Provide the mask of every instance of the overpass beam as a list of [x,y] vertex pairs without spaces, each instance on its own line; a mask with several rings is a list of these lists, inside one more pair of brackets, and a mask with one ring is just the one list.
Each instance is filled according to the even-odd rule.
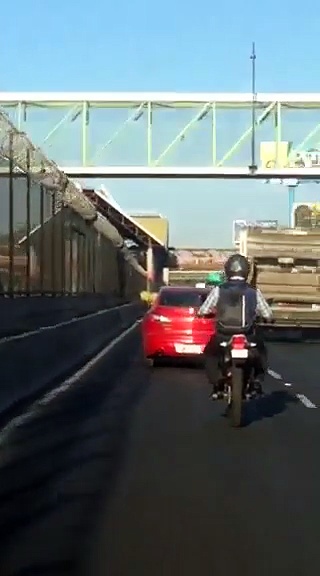
[[212,165],[215,166],[217,165],[217,131],[216,110],[216,104],[215,101],[212,105],[211,120],[211,135],[212,143],[211,141],[212,161]]
[[279,167],[280,151],[281,144],[282,138],[282,128],[281,107],[281,103],[277,102],[274,120],[275,120],[275,130],[276,152],[276,165],[277,169]]
[[148,116],[147,121],[147,165],[150,166],[152,165],[152,151],[153,145],[152,147],[153,142],[152,133],[152,126],[153,118],[152,103],[149,101],[147,104],[147,112]]
[[[217,167],[221,167],[238,149],[245,140],[252,134],[253,126],[251,125],[240,137],[235,143],[225,154],[221,160],[217,163]],[[272,102],[263,112],[256,120],[256,127],[258,127],[267,119],[274,108],[277,102]]]
[[81,108],[79,105],[75,105],[67,112],[59,122],[55,124],[53,128],[49,131],[47,135],[42,142],[41,146],[42,145],[46,144],[64,125],[65,124],[69,121],[74,122],[78,117],[81,113]]
[[81,147],[82,163],[85,167],[87,165],[88,157],[88,133],[90,113],[88,101],[87,103],[86,101],[82,103],[82,138]]
[[[305,151],[306,147],[309,143],[310,146],[310,141],[312,141],[315,136],[319,134],[320,130],[320,123],[318,123],[304,138],[299,144],[299,145],[294,148],[290,151],[289,158],[289,160],[293,160],[298,152]],[[319,146],[319,140],[318,142],[315,146],[317,149]]]
[[[217,141],[223,128],[217,126],[215,115],[227,118],[230,111],[251,111],[253,102],[251,93],[188,93],[184,94],[172,93],[15,93],[2,92],[0,96],[0,105],[15,115],[19,130],[28,130],[29,122],[33,124],[34,114],[28,111],[42,110],[40,114],[61,111],[62,120],[52,122],[42,143],[51,143],[53,137],[62,136],[61,130],[72,129],[72,125],[79,117],[80,129],[76,146],[66,153],[75,166],[64,166],[71,176],[86,177],[96,176],[121,177],[123,173],[135,176],[139,167],[139,177],[160,176],[170,168],[174,176],[190,176],[189,150],[183,152],[186,156],[176,172],[168,159],[172,150],[188,137],[191,129],[199,126],[203,136],[204,166],[192,166],[194,176],[216,177],[229,175],[221,167],[228,171],[230,162],[252,132],[252,126],[248,124],[248,128],[227,151],[217,158]],[[289,176],[312,178],[315,169],[319,170],[319,161],[311,158],[305,149],[318,147],[320,123],[309,131],[310,121],[320,109],[320,94],[257,93],[256,106],[262,114],[256,121],[256,128],[266,121],[270,112],[274,120],[273,130],[268,138],[273,139],[276,150],[269,169],[278,167],[281,163],[281,147],[286,136],[286,125],[291,122],[292,114],[303,118],[294,134],[294,140],[288,153],[289,161],[285,168],[292,170],[300,167],[296,152],[304,152],[303,157],[312,173],[295,173]],[[103,125],[98,125],[102,148],[96,152],[88,139],[90,110],[90,125],[97,121],[95,110],[109,112],[111,128],[108,141],[104,144]],[[120,136],[125,137],[127,133],[130,140],[123,150],[117,150],[116,165],[112,167],[110,156],[99,166],[94,157],[108,147]],[[157,158],[152,158],[156,141],[161,144],[165,128],[159,117],[164,109],[170,111],[170,123],[176,126],[175,136],[171,142],[162,147]],[[124,129],[143,115],[147,117],[135,137]],[[179,131],[177,125],[179,110],[191,112],[191,120]],[[242,171],[247,169],[249,161],[244,155],[238,159],[240,166],[233,168],[233,174],[237,171],[240,178],[244,175]],[[123,122],[118,128],[118,120],[112,112],[127,111]],[[67,164],[65,151],[61,149],[56,164]],[[69,133],[68,141],[75,142],[77,137]],[[245,177],[257,176],[249,172]],[[233,136],[233,127],[228,132]],[[208,122],[201,122],[207,116]],[[309,133],[303,138],[303,131]],[[134,174],[128,172],[131,166]],[[171,176],[170,170],[164,176]],[[289,109],[290,117],[286,116]],[[263,139],[258,136],[257,141]],[[269,176],[276,177],[275,173]]]
[[[133,122],[137,122],[142,116],[144,114],[146,105],[148,106],[148,159],[149,157],[149,152],[151,155],[151,148],[152,134],[151,130],[152,118],[152,110],[151,103],[143,102],[129,115],[126,121],[120,124],[113,133],[107,141],[99,148],[95,152],[92,158],[90,158],[90,164],[94,164],[97,158],[99,158],[104,151],[120,136],[121,136],[127,127],[129,125]],[[150,135],[149,132],[149,127],[150,129]],[[150,162],[151,165],[151,159]]]
[[165,149],[160,155],[153,163],[154,166],[158,166],[165,156],[170,152],[172,148],[174,148],[177,143],[184,139],[188,131],[194,126],[196,122],[203,120],[207,115],[209,111],[212,107],[212,103],[208,102],[200,109],[196,115],[177,135],[174,139]]

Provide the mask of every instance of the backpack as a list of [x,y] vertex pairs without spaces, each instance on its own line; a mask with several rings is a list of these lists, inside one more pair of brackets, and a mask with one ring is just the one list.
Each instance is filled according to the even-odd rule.
[[246,283],[239,281],[229,281],[219,287],[219,299],[216,308],[216,319],[217,331],[224,334],[229,334],[242,333],[246,334],[252,331],[254,326],[256,315],[257,297],[255,289]]

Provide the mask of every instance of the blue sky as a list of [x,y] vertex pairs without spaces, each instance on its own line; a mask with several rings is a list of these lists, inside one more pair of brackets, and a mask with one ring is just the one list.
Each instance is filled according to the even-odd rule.
[[[2,20],[6,23],[0,36],[0,52],[1,89],[5,91],[187,91],[238,92],[250,90],[250,53],[252,40],[256,40],[257,58],[257,89],[262,92],[320,92],[320,77],[317,73],[318,35],[318,21],[312,10],[302,10],[298,3],[271,0],[266,5],[249,0],[214,3],[208,1],[196,2],[184,1],[153,3],[138,1],[96,2],[48,0],[44,3],[17,0],[14,5],[5,2],[1,9]],[[172,244],[201,246],[227,246],[231,241],[231,223],[234,218],[277,218],[286,223],[287,217],[286,191],[276,186],[266,186],[261,183],[160,181],[111,181],[106,183],[117,200],[127,209],[159,210],[170,218]],[[319,194],[317,186],[308,185],[299,189],[298,200],[315,200]]]

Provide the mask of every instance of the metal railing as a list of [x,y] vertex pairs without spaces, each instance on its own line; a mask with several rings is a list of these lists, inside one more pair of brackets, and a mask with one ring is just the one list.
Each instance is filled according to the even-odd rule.
[[[91,224],[96,221],[97,215],[96,209],[77,184],[73,182],[29,140],[26,134],[19,132],[4,113],[0,113],[0,294],[8,296],[46,294],[56,295],[60,294],[101,293],[119,296],[127,289],[132,292],[133,287],[126,287],[126,263],[122,262],[113,243]],[[130,283],[134,285],[134,280],[130,271]]]

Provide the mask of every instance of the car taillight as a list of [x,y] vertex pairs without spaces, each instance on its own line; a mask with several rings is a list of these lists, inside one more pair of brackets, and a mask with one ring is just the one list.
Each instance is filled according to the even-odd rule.
[[150,315],[150,319],[157,322],[164,323],[169,323],[172,321],[167,317],[163,315],[151,314]]
[[245,349],[247,344],[247,341],[245,336],[243,335],[236,335],[232,337],[231,344],[232,349],[239,349],[237,350]]

